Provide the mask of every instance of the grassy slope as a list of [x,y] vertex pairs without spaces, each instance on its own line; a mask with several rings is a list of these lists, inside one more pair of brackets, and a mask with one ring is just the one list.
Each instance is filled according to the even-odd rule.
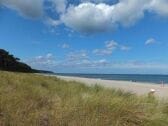
[[164,102],[161,102],[152,97],[138,97],[129,93],[125,93],[121,91],[118,91],[110,89],[105,89],[101,87],[97,86],[92,87],[88,87],[83,84],[80,84],[76,82],[66,82],[58,79],[54,77],[46,77],[38,75],[30,74],[13,73],[3,72],[0,71],[0,126],[168,126],[168,104]]

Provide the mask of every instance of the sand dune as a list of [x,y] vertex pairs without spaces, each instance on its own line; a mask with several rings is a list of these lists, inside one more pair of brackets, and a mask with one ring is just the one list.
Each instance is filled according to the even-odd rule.
[[68,81],[76,81],[84,83],[90,86],[93,85],[97,84],[105,87],[110,88],[121,89],[125,91],[129,91],[138,95],[146,95],[151,91],[149,90],[153,89],[157,92],[154,93],[156,97],[164,98],[168,98],[168,85],[165,84],[163,88],[163,86],[159,84],[149,83],[138,82],[124,81],[107,80],[96,79],[86,78],[77,77],[63,76],[57,76],[58,78]]

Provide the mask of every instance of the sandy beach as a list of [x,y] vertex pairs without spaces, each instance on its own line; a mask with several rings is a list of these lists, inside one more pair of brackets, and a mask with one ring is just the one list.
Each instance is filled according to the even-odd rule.
[[109,88],[122,89],[120,90],[128,91],[134,93],[138,95],[146,95],[151,91],[149,90],[153,89],[157,92],[154,93],[156,97],[164,98],[168,98],[168,85],[164,85],[164,87],[160,84],[148,83],[138,82],[124,81],[108,80],[95,79],[89,78],[74,77],[66,76],[57,76],[58,78],[68,81],[76,81],[81,82],[89,86],[91,86],[97,84],[104,87]]

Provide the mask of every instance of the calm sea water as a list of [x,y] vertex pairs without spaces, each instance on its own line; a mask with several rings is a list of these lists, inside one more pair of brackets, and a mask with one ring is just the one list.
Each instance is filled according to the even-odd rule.
[[168,84],[168,75],[145,75],[129,74],[68,74],[58,73],[55,75],[70,76],[78,77],[91,78],[101,79],[108,80],[118,80],[127,81],[142,82],[147,82],[152,83],[161,84],[162,82]]

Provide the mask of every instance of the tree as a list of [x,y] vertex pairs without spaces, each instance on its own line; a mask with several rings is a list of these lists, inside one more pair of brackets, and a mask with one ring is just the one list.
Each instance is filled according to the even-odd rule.
[[20,59],[15,57],[13,56],[15,55],[8,54],[10,53],[3,49],[0,49],[0,70],[14,71],[23,72],[32,72],[34,71],[31,67],[24,63],[20,62]]

